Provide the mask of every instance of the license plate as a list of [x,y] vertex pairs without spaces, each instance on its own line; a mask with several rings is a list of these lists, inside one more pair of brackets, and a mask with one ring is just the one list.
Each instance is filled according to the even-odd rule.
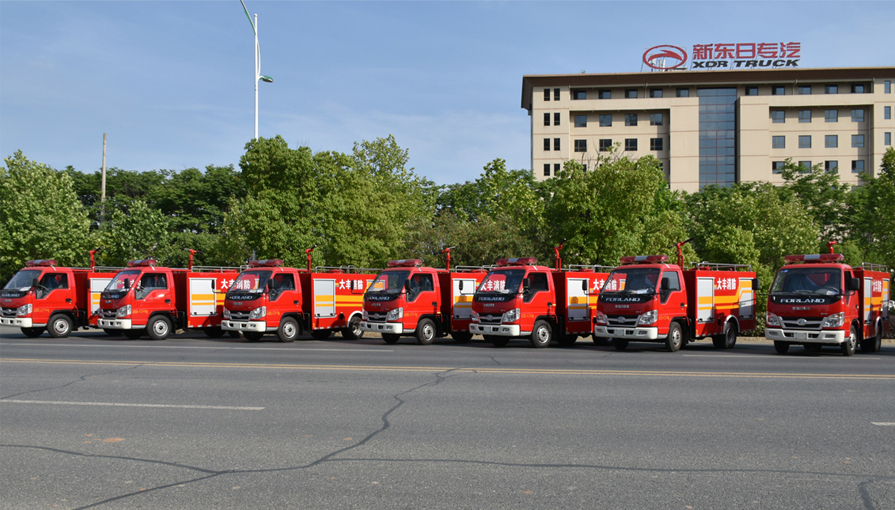
[[796,332],[795,334],[795,338],[798,340],[807,340],[808,336],[808,334],[804,332]]

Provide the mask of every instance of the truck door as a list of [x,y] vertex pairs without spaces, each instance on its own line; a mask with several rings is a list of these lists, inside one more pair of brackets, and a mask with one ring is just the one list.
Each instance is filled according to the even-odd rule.
[[69,288],[68,275],[64,273],[59,273],[47,272],[40,278],[39,285],[34,296],[38,299],[46,299],[49,301],[63,301],[65,296],[61,294],[69,295],[67,291]]
[[190,278],[189,315],[192,317],[207,317],[215,315],[216,309],[215,285],[216,281],[215,277],[207,278]]
[[409,288],[407,294],[407,303],[417,303],[417,309],[423,311],[423,313],[437,313],[439,299],[435,289],[433,274],[417,273],[409,277]]
[[568,319],[570,322],[577,321],[589,321],[588,291],[583,289],[589,286],[589,278],[575,278],[569,277],[567,280],[567,299]]
[[335,303],[336,287],[336,279],[313,279],[313,301],[314,307],[312,311],[314,318],[331,318],[336,316],[336,307]]
[[710,277],[698,277],[697,282],[697,323],[703,324],[710,323],[714,320],[714,286],[715,288],[714,278]]
[[[453,291],[452,295],[453,303],[452,314],[454,319],[461,320],[471,320],[473,295],[476,289],[476,280],[473,278],[458,278],[452,280]],[[461,281],[463,289],[460,289]]]
[[97,277],[89,279],[89,289],[90,311],[91,317],[95,316],[101,308],[101,294],[112,279],[111,277],[105,277],[101,278]]

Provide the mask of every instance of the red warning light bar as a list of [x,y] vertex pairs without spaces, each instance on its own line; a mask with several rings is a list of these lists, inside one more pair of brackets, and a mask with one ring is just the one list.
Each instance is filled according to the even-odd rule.
[[668,255],[650,255],[648,256],[628,256],[620,258],[620,265],[626,265],[642,263],[647,264],[660,264],[668,262]]
[[844,261],[844,254],[838,253],[828,253],[826,254],[791,255],[789,255],[784,257],[786,264],[805,263],[838,263]]
[[57,260],[40,259],[38,260],[30,260],[26,262],[26,267],[52,267],[57,265]]
[[279,267],[283,265],[283,259],[265,259],[263,260],[254,260],[249,262],[249,267]]
[[421,267],[422,263],[421,259],[402,259],[398,260],[394,260],[388,261],[387,266],[390,267]]
[[520,257],[522,258],[517,258],[501,259],[497,260],[496,265],[501,267],[510,266],[533,265],[537,263],[537,259],[534,257]]
[[143,259],[139,260],[132,260],[127,263],[127,267],[152,267],[157,265],[157,260],[153,259]]

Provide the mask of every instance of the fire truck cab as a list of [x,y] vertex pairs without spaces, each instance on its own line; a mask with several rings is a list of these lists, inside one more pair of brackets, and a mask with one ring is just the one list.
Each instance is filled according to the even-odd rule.
[[786,264],[778,271],[768,297],[765,337],[773,341],[777,353],[786,353],[790,345],[801,344],[808,350],[818,351],[824,346],[839,346],[843,355],[851,356],[859,345],[862,352],[879,352],[883,336],[890,328],[889,316],[890,282],[888,270],[885,266],[867,263],[854,268],[844,263],[844,255],[833,253],[831,245],[830,254],[790,255],[785,257]]

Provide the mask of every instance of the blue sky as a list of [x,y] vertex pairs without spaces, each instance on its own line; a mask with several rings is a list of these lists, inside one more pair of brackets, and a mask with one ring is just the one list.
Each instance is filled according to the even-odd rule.
[[[801,42],[801,67],[895,66],[895,2],[330,2],[245,0],[250,13],[258,13],[263,74],[273,76],[274,84],[260,83],[259,134],[265,138],[280,134],[293,147],[350,152],[354,142],[392,135],[410,152],[410,164],[418,174],[441,184],[474,180],[491,159],[504,158],[510,168],[529,168],[529,118],[521,106],[522,75],[592,72],[639,72],[643,50],[663,43],[690,49],[693,44],[755,42]],[[59,169],[69,165],[88,173],[101,168],[103,132],[108,134],[107,166],[131,170],[203,168],[208,165],[236,165],[254,131],[253,32],[238,0],[189,2],[15,2],[0,0],[0,152],[5,158],[20,148],[29,158]]]

